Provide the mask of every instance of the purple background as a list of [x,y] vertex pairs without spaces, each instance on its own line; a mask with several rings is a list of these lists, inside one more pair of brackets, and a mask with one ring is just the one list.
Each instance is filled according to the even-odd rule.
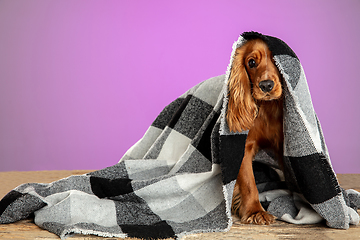
[[253,30],[281,38],[296,52],[305,70],[315,109],[321,122],[334,168],[337,173],[360,173],[360,120],[359,96],[360,86],[359,72],[360,36],[360,0],[256,1],[215,1],[209,0],[165,1],[88,1],[63,0],[59,1],[25,1],[1,0],[0,5],[0,171],[31,170],[98,169],[115,164],[129,147],[141,137],[162,108],[195,84],[213,76],[224,74],[230,58],[232,44],[241,32]]

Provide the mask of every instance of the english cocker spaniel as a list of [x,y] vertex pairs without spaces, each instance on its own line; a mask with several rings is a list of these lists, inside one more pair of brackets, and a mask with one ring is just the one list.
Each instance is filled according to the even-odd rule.
[[255,182],[253,171],[252,162],[259,149],[264,149],[271,148],[277,155],[279,159],[279,165],[282,165],[283,147],[283,103],[282,78],[277,68],[274,63],[272,54],[267,45],[262,39],[251,39],[236,50],[231,68],[228,86],[229,92],[228,99],[229,99],[226,117],[230,132],[240,132],[245,130],[249,130],[245,145],[245,150],[235,186],[232,204],[232,213],[238,215],[243,223],[268,224],[275,222],[275,217],[264,210],[259,201],[259,194]]

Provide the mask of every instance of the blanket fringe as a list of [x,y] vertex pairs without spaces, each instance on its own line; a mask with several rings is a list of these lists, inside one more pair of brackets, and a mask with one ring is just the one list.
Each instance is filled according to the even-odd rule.
[[91,230],[86,230],[75,228],[76,229],[72,229],[69,231],[64,231],[60,236],[61,239],[63,240],[76,234],[89,235],[94,235],[102,237],[110,238],[111,237],[125,238],[129,236],[125,233],[119,234],[113,234],[99,231]]

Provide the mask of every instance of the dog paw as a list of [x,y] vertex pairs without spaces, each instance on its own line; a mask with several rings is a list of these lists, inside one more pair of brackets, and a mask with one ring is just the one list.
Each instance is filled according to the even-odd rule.
[[248,217],[243,218],[241,219],[243,223],[253,224],[262,225],[268,225],[274,223],[276,219],[277,218],[267,212],[263,211],[259,211],[259,212],[254,213]]

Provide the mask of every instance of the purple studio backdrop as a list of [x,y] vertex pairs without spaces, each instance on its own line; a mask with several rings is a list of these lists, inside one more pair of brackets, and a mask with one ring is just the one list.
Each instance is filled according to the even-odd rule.
[[169,103],[195,84],[214,76],[224,74],[230,58],[232,44],[242,32],[253,30],[282,39],[296,52],[305,70],[314,106],[321,123],[332,162],[336,173],[360,173],[360,119],[359,96],[360,86],[358,57],[360,53],[360,0],[246,1],[234,0],[216,1],[212,0],[160,1],[137,0],[121,1],[62,0],[58,1],[34,0],[23,1],[1,0],[0,8],[0,171],[99,169],[115,164],[130,146],[140,139],[159,112]]

